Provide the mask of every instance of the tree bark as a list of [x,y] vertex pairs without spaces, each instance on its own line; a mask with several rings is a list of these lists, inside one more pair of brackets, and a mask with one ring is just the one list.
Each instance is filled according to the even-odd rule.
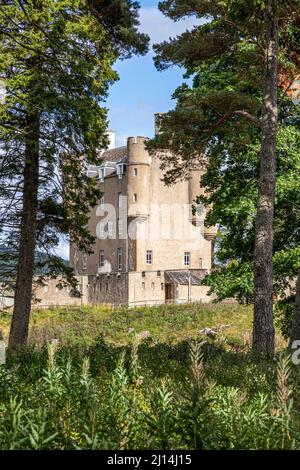
[[277,92],[278,72],[279,39],[278,24],[278,0],[268,0],[266,11],[266,50],[264,68],[264,107],[262,117],[262,138],[260,162],[260,175],[258,193],[258,201],[256,219],[256,225],[254,259],[254,312],[253,335],[253,351],[267,355],[273,355],[275,351],[275,333],[273,321],[273,239],[274,211],[276,176],[276,150],[278,107],[278,96]]
[[300,338],[300,271],[299,269],[296,287],[296,288],[295,308],[294,312],[292,329],[291,338],[291,346],[294,341],[298,340],[299,342]]
[[40,118],[38,111],[32,111],[28,113],[26,122],[27,134],[25,144],[25,159],[23,175],[23,205],[21,222],[19,252],[13,314],[9,339],[9,349],[14,350],[18,350],[27,344],[32,296],[32,288],[34,272],[34,264],[36,241],[37,211],[38,199],[39,163]]

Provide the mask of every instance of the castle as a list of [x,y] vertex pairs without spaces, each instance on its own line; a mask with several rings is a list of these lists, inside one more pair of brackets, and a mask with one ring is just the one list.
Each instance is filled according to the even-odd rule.
[[73,243],[70,247],[70,263],[79,279],[85,279],[82,289],[86,289],[85,298],[92,303],[124,304],[135,306],[147,304],[151,305],[168,302],[209,301],[208,288],[202,284],[202,278],[211,271],[216,227],[206,228],[204,224],[205,212],[199,209],[195,214],[191,209],[197,196],[201,193],[200,180],[204,168],[196,168],[191,171],[188,179],[169,186],[164,185],[159,154],[151,157],[145,146],[146,137],[128,137],[127,146],[115,148],[114,141],[114,133],[110,132],[111,144],[109,149],[102,154],[103,164],[99,167],[90,167],[88,171],[90,177],[97,179],[102,195],[99,205],[90,211],[89,230],[96,238],[91,255],[82,254]]

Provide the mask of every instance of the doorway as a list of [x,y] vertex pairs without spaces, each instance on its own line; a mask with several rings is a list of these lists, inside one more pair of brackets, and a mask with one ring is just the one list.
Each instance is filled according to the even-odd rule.
[[165,284],[165,298],[166,302],[169,302],[173,300],[173,288],[172,284]]

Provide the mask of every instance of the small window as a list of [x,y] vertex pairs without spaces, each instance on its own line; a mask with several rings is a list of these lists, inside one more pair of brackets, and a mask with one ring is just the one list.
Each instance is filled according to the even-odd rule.
[[104,261],[105,263],[104,256],[104,250],[100,250],[99,255],[99,267],[104,267]]
[[104,196],[102,196],[100,200],[100,205],[101,209],[104,209],[105,201]]
[[145,282],[142,282],[142,287],[144,291],[145,289]]
[[83,255],[82,264],[82,269],[85,270],[87,269],[87,262],[88,260],[87,255]]
[[119,248],[117,251],[117,256],[118,270],[121,271],[122,271],[123,267],[122,254],[122,249]]
[[137,196],[137,195],[135,192],[133,195],[133,202],[136,203],[138,199]]
[[184,255],[184,266],[190,266],[190,252],[185,252]]
[[136,177],[138,174],[138,170],[139,169],[135,168],[133,170],[133,175]]
[[153,251],[149,250],[147,250],[146,257],[146,262],[148,265],[152,265],[153,263]]
[[161,283],[161,290],[164,291],[164,283]]
[[203,262],[202,258],[199,258],[199,269],[203,269]]
[[103,182],[105,177],[105,168],[100,168],[99,173],[99,178],[101,182]]
[[152,281],[151,286],[152,290],[155,290],[155,283],[153,282]]
[[126,170],[126,167],[124,163],[121,163],[117,165],[117,174],[119,179],[122,179],[122,177]]

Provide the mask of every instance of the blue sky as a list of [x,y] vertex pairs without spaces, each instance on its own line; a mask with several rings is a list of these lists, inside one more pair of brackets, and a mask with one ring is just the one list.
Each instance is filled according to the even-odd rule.
[[[174,103],[171,99],[173,92],[183,81],[183,69],[175,67],[163,72],[158,72],[155,68],[153,61],[153,53],[151,49],[145,57],[136,57],[117,63],[115,67],[121,79],[111,87],[106,105],[109,110],[109,128],[116,132],[116,142],[117,146],[125,145],[128,136],[153,136],[154,130],[154,114],[158,112],[165,112],[174,107]],[[194,17],[179,22],[175,22],[167,18],[158,11],[158,0],[141,0],[140,20],[141,24],[140,29],[151,37],[151,43],[158,43],[180,34],[198,23]],[[67,260],[69,256],[69,244],[62,240],[56,252]]]
[[[155,68],[153,61],[153,52],[151,51],[144,57],[136,57],[117,63],[115,67],[120,76],[120,80],[111,87],[107,105],[109,109],[109,127],[116,132],[117,145],[124,145],[128,136],[138,135],[152,137],[154,126],[153,122],[155,113],[167,111],[175,106],[170,97],[174,91],[183,81],[183,69],[175,67],[163,72],[158,72]],[[175,36],[190,28],[198,22],[194,17],[178,22],[170,20],[160,13],[157,7],[159,1],[149,0],[142,0],[140,14],[141,25],[140,30],[148,34],[151,39],[151,43],[158,43]]]

